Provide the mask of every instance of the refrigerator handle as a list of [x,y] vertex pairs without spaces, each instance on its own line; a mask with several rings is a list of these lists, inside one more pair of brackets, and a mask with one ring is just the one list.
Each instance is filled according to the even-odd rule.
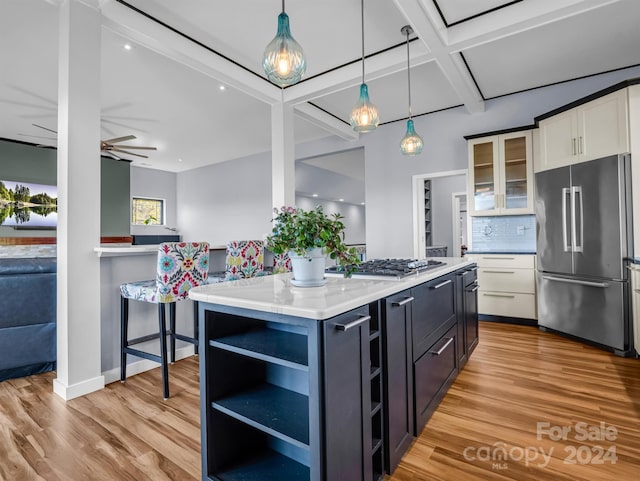
[[581,186],[571,186],[571,201],[572,223],[572,250],[575,252],[583,252],[583,195]]
[[564,252],[568,252],[572,249],[568,238],[567,219],[567,199],[570,194],[570,188],[562,188],[562,223],[563,227],[562,231],[563,239],[563,248]]
[[608,288],[609,284],[605,282],[599,282],[587,281],[572,279],[543,275],[542,278],[546,280],[565,283],[582,285],[592,287],[604,288]]

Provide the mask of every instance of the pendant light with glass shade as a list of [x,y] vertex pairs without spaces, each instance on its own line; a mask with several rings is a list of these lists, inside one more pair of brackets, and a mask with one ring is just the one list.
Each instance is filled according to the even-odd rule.
[[360,86],[360,95],[350,115],[350,124],[356,132],[368,132],[377,128],[379,122],[378,111],[374,104],[370,101],[368,93],[368,88],[365,82],[365,64],[364,41],[364,0],[361,0],[361,21],[362,43],[362,83]]
[[268,79],[273,83],[283,88],[287,86],[292,85],[300,81],[306,70],[306,61],[301,47],[298,43],[292,36],[290,31],[289,18],[285,11],[285,1],[282,0],[282,11],[278,18],[278,22],[277,33],[273,40],[269,43],[265,49],[263,60],[263,68]]
[[409,117],[407,124],[407,131],[400,144],[401,152],[404,155],[417,155],[421,153],[423,149],[423,139],[415,132],[414,125],[412,118],[411,103],[410,63],[409,46],[409,35],[414,31],[409,25],[402,27],[401,32],[406,35],[407,53],[407,67],[408,83]]

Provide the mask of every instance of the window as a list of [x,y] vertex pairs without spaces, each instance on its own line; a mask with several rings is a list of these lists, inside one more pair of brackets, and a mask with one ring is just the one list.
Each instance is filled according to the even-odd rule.
[[135,197],[132,200],[132,224],[137,225],[164,225],[165,221],[164,216],[164,200],[160,199],[143,198]]

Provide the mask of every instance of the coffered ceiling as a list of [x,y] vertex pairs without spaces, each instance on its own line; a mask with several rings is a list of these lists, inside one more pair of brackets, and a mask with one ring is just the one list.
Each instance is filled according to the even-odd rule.
[[[304,49],[308,67],[304,81],[281,91],[266,80],[260,66],[264,47],[274,37],[280,0],[241,0],[226,2],[206,0],[99,0],[103,20],[102,43],[102,138],[134,134],[137,138],[130,145],[154,145],[159,148],[146,159],[130,157],[134,164],[176,172],[271,150],[271,105],[283,100],[295,106],[295,143],[336,135],[346,139],[357,138],[346,123],[361,81],[360,1],[356,0],[290,0],[285,3],[293,35]],[[628,0],[365,0],[365,71],[372,101],[378,106],[382,123],[397,121],[407,116],[406,47],[400,27],[410,24],[415,32],[411,41],[412,108],[415,116],[462,105],[471,113],[483,112],[487,99],[577,78],[640,64],[640,1]],[[1,0],[0,5],[0,29],[3,33],[0,49],[0,138],[55,145],[55,135],[33,126],[34,122],[56,131],[58,11],[61,0]]]

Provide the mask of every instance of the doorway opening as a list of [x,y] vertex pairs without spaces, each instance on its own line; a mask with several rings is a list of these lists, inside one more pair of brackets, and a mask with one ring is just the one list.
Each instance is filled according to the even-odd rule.
[[414,257],[420,259],[445,251],[447,256],[460,256],[462,242],[459,235],[454,230],[454,225],[458,223],[454,220],[454,211],[457,207],[451,199],[454,193],[459,195],[458,200],[462,200],[460,194],[465,194],[465,202],[460,206],[466,206],[467,169],[415,175],[412,180],[413,190],[413,214],[414,226],[413,230],[414,248]]
[[450,255],[453,256],[464,256],[464,254],[468,248],[468,237],[470,217],[468,216],[467,207],[467,192],[454,192],[452,195],[452,215],[453,243],[453,249]]

